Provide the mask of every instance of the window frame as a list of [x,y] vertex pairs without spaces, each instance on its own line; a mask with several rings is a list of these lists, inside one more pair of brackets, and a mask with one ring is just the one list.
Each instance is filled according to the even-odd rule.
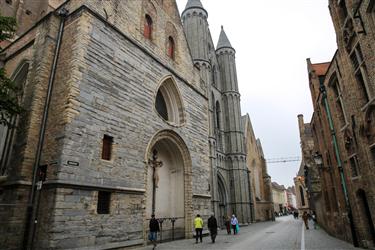
[[348,123],[347,114],[346,116],[345,107],[343,100],[341,88],[339,80],[336,75],[334,77],[331,81],[330,85],[333,91],[334,95],[334,100],[336,105],[336,109],[339,113],[340,117],[339,118],[340,126],[341,128],[345,127]]
[[153,22],[152,18],[149,14],[145,14],[144,23],[144,30],[143,34],[146,39],[151,40],[152,40],[153,36],[152,38],[153,28]]
[[110,210],[111,204],[111,192],[107,191],[98,191],[97,196],[97,208],[96,210],[97,214],[110,214],[111,208]]
[[167,53],[169,57],[173,60],[175,60],[176,47],[176,43],[174,38],[172,36],[168,36],[168,44]]
[[[359,42],[357,42],[353,47],[353,48],[349,55],[350,60],[353,67],[354,75],[358,87],[362,98],[363,98],[367,101],[362,106],[362,107],[369,103],[372,99],[373,97],[368,81],[368,76],[364,58],[363,55]],[[362,81],[359,79],[359,75],[361,77]]]
[[114,139],[113,137],[106,134],[104,134],[102,141],[102,148],[101,159],[107,161],[111,161],[113,153],[113,143]]
[[359,177],[360,175],[359,166],[359,162],[357,154],[352,154],[354,155],[349,156],[349,165],[351,173],[351,177],[354,178]]

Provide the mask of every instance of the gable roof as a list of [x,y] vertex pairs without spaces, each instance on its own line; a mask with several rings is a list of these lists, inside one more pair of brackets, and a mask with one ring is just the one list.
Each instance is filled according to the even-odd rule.
[[316,75],[319,76],[325,76],[329,67],[330,63],[331,62],[327,62],[323,63],[319,63],[313,64],[311,65],[313,70],[314,70]]

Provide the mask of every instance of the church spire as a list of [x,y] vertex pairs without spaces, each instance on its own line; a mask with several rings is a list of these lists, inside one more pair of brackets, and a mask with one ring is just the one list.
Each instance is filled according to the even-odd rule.
[[192,8],[199,8],[204,9],[202,4],[200,0],[188,0],[188,1],[185,7],[185,10]]
[[223,28],[223,26],[221,26],[221,30],[218,43],[216,48],[217,50],[221,48],[231,48],[233,49],[232,45],[231,45],[227,36]]

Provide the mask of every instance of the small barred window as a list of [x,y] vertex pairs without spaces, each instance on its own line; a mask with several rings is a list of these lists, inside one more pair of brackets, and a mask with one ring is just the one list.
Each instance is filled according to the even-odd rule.
[[97,213],[100,214],[109,214],[110,212],[110,208],[111,194],[110,192],[102,191],[98,191],[97,209]]
[[106,135],[105,134],[103,138],[102,149],[102,159],[106,160],[110,160],[111,159],[112,147],[113,141],[113,137]]

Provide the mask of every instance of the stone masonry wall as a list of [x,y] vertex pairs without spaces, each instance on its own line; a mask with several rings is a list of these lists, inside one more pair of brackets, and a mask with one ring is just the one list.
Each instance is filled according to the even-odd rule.
[[28,202],[32,171],[37,143],[39,134],[41,117],[52,58],[53,51],[55,44],[53,39],[56,35],[56,29],[58,24],[58,20],[55,16],[50,15],[37,27],[5,49],[6,56],[5,63],[5,68],[10,77],[16,69],[25,62],[29,62],[29,71],[23,91],[22,105],[26,111],[19,116],[13,145],[10,164],[7,166],[8,174],[7,182],[3,183],[1,187],[2,191],[0,198],[2,204],[8,204],[11,206],[1,208],[0,216],[1,224],[0,248],[7,249],[20,249],[23,241],[24,228],[25,224],[27,203]]
[[[43,160],[47,162],[57,160],[59,164],[49,170],[46,188],[51,187],[51,191],[45,193],[47,201],[55,197],[55,204],[48,203],[53,212],[48,214],[43,214],[43,219],[46,223],[38,227],[39,237],[44,238],[43,233],[50,236],[48,241],[38,241],[40,248],[62,248],[61,244],[67,248],[96,244],[108,247],[112,244],[126,244],[143,242],[143,222],[141,215],[145,208],[144,198],[142,194],[145,190],[145,159],[147,146],[156,132],[166,129],[175,131],[185,141],[190,154],[192,165],[193,182],[188,184],[194,193],[209,195],[208,186],[209,171],[208,162],[208,104],[205,96],[190,87],[184,76],[191,75],[192,67],[179,72],[177,76],[162,63],[158,62],[111,27],[86,10],[82,10],[71,18],[66,25],[58,66],[54,92],[50,112]],[[185,106],[186,124],[180,127],[172,126],[163,121],[154,109],[154,101],[161,79],[168,75],[172,76],[175,80]],[[126,190],[114,195],[112,202],[119,201],[120,205],[107,216],[97,215],[94,210],[97,190],[102,188],[109,189],[134,190],[138,193],[130,201]],[[114,137],[113,155],[110,161],[101,160],[101,146],[104,133]],[[109,225],[109,221],[126,229],[126,236],[119,236],[118,227]],[[211,202],[206,199],[200,211],[204,215]],[[128,203],[138,204],[133,212],[125,207]],[[78,162],[79,166],[68,165],[68,161]],[[89,185],[94,191],[82,191]],[[54,185],[62,186],[53,193]],[[90,227],[90,234],[82,233]],[[69,189],[65,188],[66,184],[74,187]],[[72,202],[71,206],[62,200]],[[83,219],[85,224],[77,223]]]

